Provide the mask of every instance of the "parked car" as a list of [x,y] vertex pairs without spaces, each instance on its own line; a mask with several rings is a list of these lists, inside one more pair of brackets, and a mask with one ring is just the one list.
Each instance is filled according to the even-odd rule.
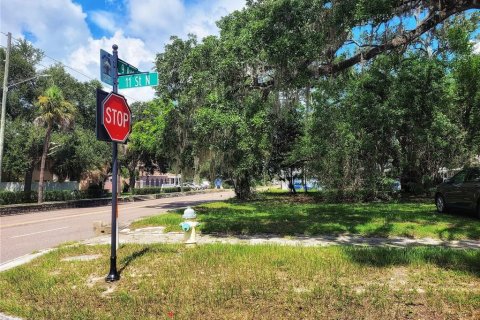
[[437,188],[435,196],[435,202],[438,212],[447,212],[448,210],[453,208],[466,210],[475,212],[476,216],[480,218],[480,167],[473,167],[462,170],[451,178],[446,180],[441,184]]
[[190,188],[192,190],[199,190],[200,188],[200,186],[192,182],[187,182],[182,184],[184,185],[182,186]]

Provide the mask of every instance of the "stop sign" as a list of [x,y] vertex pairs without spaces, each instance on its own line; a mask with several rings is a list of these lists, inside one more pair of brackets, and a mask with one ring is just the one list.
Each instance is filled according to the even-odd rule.
[[105,99],[102,104],[102,123],[106,130],[112,141],[119,142],[125,142],[131,131],[131,111],[126,100],[122,95],[112,92]]

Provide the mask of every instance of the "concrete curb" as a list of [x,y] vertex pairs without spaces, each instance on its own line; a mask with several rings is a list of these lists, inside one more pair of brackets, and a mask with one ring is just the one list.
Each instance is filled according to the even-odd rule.
[[41,256],[51,251],[55,250],[55,248],[50,248],[34,253],[25,255],[6,262],[0,264],[0,272],[2,272],[11,269],[29,262],[35,259],[36,258]]
[[[105,206],[111,204],[111,198],[100,198],[96,199],[87,199],[56,202],[50,202],[39,204],[34,203],[30,204],[21,204],[0,206],[0,217],[3,216],[16,215],[35,212],[49,211],[53,210],[70,208],[91,207]],[[226,191],[229,189],[206,189],[208,190],[181,192],[165,193],[145,195],[132,195],[119,197],[119,203],[132,202],[151,200],[184,196],[190,195],[212,193]]]
[[2,313],[0,313],[0,320],[22,320],[21,318],[9,316]]

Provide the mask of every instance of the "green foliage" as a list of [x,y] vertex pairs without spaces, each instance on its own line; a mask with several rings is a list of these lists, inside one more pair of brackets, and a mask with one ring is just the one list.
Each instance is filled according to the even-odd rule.
[[0,203],[1,205],[5,205],[23,203],[27,203],[36,202],[37,200],[37,194],[35,191],[25,192],[21,191],[17,192],[5,191],[0,191]]
[[44,71],[51,76],[45,79],[46,85],[53,84],[60,88],[65,99],[75,106],[76,111],[75,122],[83,128],[94,132],[96,123],[96,88],[101,88],[101,82],[94,80],[87,82],[81,82],[77,80],[64,69],[63,66],[57,64],[52,66]]
[[102,170],[110,160],[111,156],[111,148],[104,143],[97,140],[94,131],[77,126],[75,129],[67,134],[57,133],[53,135],[52,142],[53,146],[50,151],[50,155],[53,161],[52,169],[54,173],[58,175],[61,182],[67,178],[73,181],[80,181],[85,173],[95,170]]
[[42,203],[44,196],[43,190],[45,165],[48,151],[50,146],[50,142],[52,131],[56,129],[65,130],[71,127],[75,118],[76,108],[71,103],[64,99],[63,93],[59,87],[52,85],[45,90],[44,95],[39,96],[37,104],[39,116],[35,120],[35,124],[46,127],[46,131],[42,156],[41,158],[40,167],[38,191],[38,202]]
[[[48,202],[76,200],[87,199],[91,199],[102,198],[107,196],[106,190],[89,189],[80,191],[76,190],[55,190],[45,191],[45,198],[44,200]],[[38,193],[35,191],[23,192],[25,191],[18,191],[14,192],[10,191],[0,191],[0,205],[18,204],[25,203],[33,203],[38,201]]]
[[130,143],[128,148],[133,152],[140,152],[154,156],[158,156],[162,154],[164,149],[162,136],[170,133],[165,131],[166,129],[166,120],[173,107],[171,104],[163,103],[160,99],[156,99],[145,104],[145,106],[136,108],[133,126],[131,134],[129,138]]
[[[14,119],[18,117],[24,118],[27,121],[33,121],[34,117],[34,105],[35,101],[42,91],[46,78],[36,78],[11,87],[8,92],[6,109],[7,113],[6,118],[10,118]],[[10,57],[9,76],[9,83],[17,83],[30,78],[36,74],[36,66],[43,58],[43,52],[33,46],[26,40],[13,41]],[[0,50],[0,61],[4,61],[6,57],[6,53],[3,47]],[[0,76],[3,81],[4,69],[2,62],[2,68],[0,68]]]
[[148,187],[144,188],[135,188],[132,192],[133,195],[137,195],[154,194],[159,194],[162,192],[162,188],[160,187]]
[[334,188],[355,190],[365,188],[375,191],[381,189],[381,181],[385,178],[401,178],[403,189],[419,194],[439,181],[439,167],[459,167],[473,154],[465,145],[466,132],[457,108],[456,98],[452,93],[455,84],[447,73],[446,64],[435,57],[430,57],[417,53],[410,53],[407,57],[395,56],[381,56],[368,68],[351,76],[327,81],[320,85],[315,97],[315,111],[310,131],[313,147],[311,151],[316,156],[310,166],[323,183]]
[[34,163],[40,159],[43,145],[43,138],[45,135],[45,130],[29,123],[20,118],[17,118],[13,121],[7,121],[5,128],[5,146],[2,167],[4,173],[2,176],[2,181],[21,181],[24,177],[27,171],[32,167],[32,163]]
[[64,201],[73,200],[77,197],[75,197],[75,192],[68,190],[56,190],[52,191],[46,191],[45,194],[45,201]]

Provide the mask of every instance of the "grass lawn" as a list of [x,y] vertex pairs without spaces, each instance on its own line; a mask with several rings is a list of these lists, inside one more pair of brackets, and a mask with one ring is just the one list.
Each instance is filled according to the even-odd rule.
[[[422,238],[427,237],[448,240],[469,239],[480,240],[480,220],[468,215],[454,214],[437,214],[433,202],[425,203],[412,202],[408,203],[372,203],[336,204],[316,203],[314,196],[300,194],[296,196],[279,193],[267,193],[261,195],[259,200],[244,202],[236,202],[235,200],[205,204],[195,208],[198,219],[202,224],[199,229],[204,233],[241,234],[272,233],[286,236],[291,235],[324,235],[355,234],[370,237],[392,237],[396,236],[416,238]],[[166,231],[180,231],[179,223],[183,221],[181,217],[182,211],[177,211],[140,220],[131,224],[134,228],[159,225],[167,226]]]
[[[480,319],[480,251],[424,247],[400,249],[386,248],[334,247],[315,248],[309,247],[255,246],[227,245],[216,244],[188,248],[178,245],[159,245],[123,245],[118,252],[121,280],[112,284],[105,283],[104,278],[109,270],[109,246],[75,246],[63,247],[20,267],[0,273],[0,311],[28,319],[174,319],[317,319]],[[100,258],[92,261],[64,261],[65,257],[100,254]]]

